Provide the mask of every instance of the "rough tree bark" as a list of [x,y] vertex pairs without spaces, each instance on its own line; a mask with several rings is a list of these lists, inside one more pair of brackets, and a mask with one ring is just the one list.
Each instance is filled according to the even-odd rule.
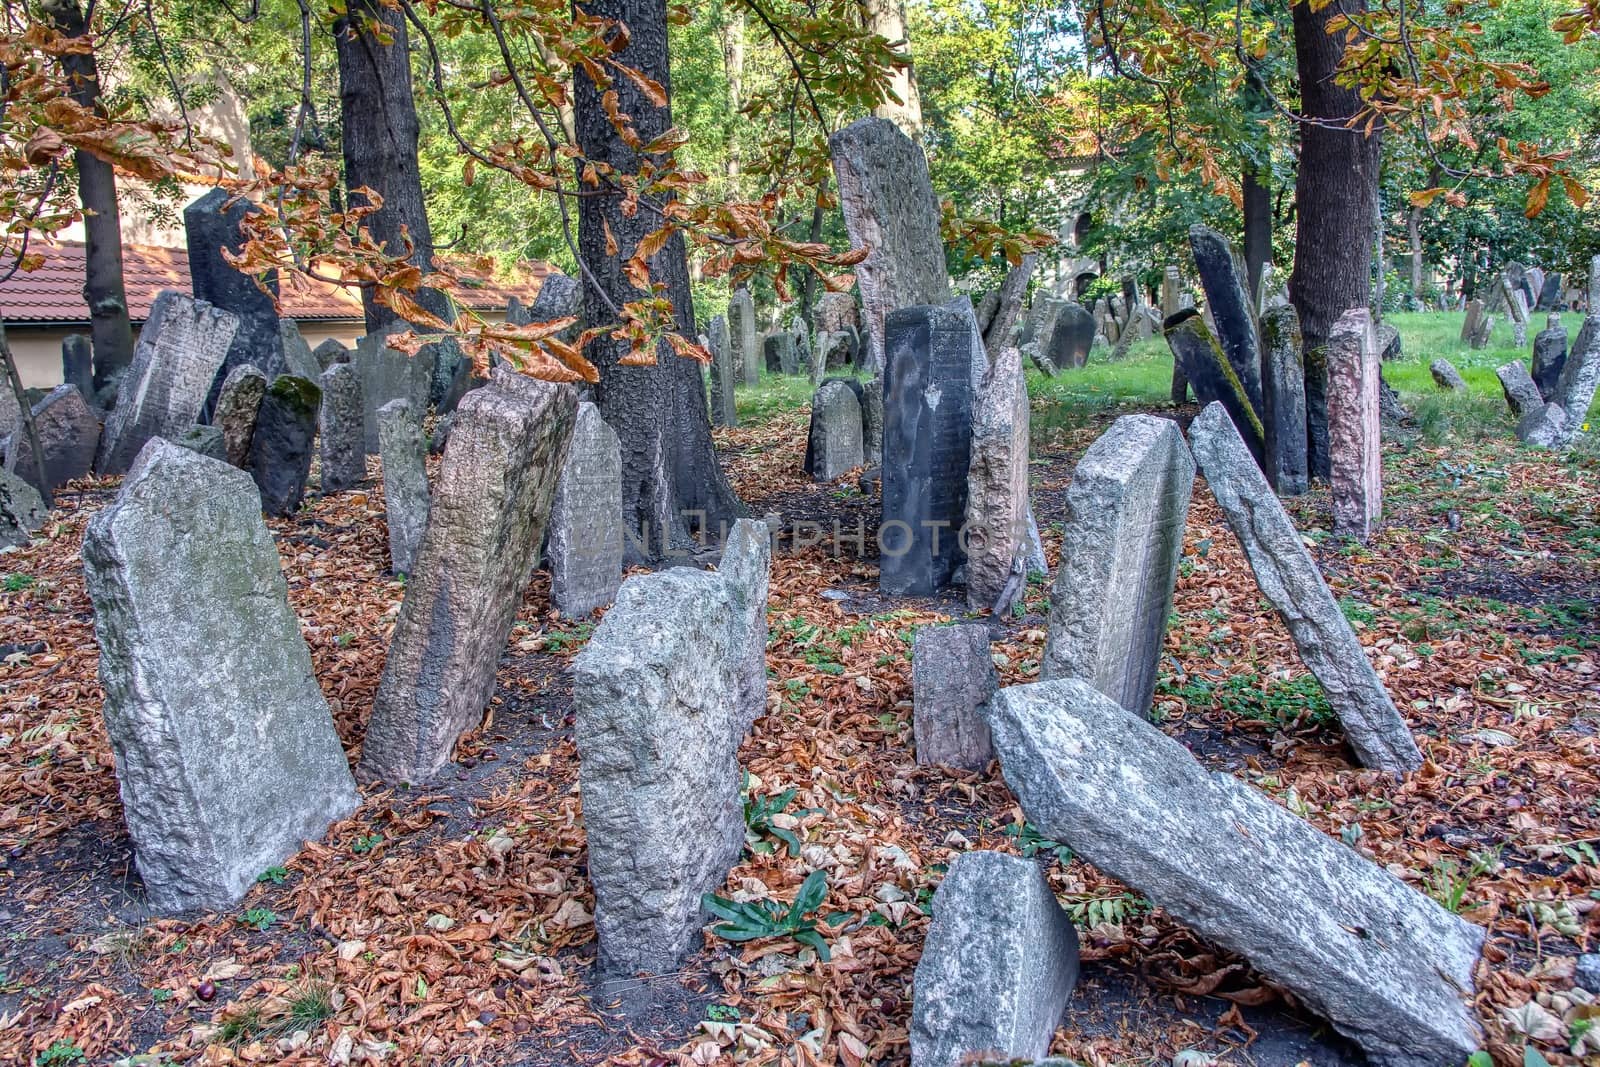
[[[86,264],[84,296],[90,312],[95,390],[104,390],[131,363],[134,345],[124,282],[121,229],[113,166],[87,152],[79,151],[74,154],[80,204],[84,213]],[[72,81],[71,94],[76,103],[101,115],[105,115],[94,51],[64,56],[61,65]],[[43,0],[40,8],[46,20],[67,38],[84,37],[89,31],[79,0]]]
[[1301,321],[1305,350],[1309,456],[1312,475],[1327,478],[1329,462],[1326,428],[1326,342],[1341,313],[1368,305],[1379,169],[1380,135],[1344,126],[1362,107],[1358,91],[1336,85],[1334,77],[1344,53],[1343,34],[1329,36],[1326,25],[1334,15],[1366,11],[1366,0],[1352,0],[1348,5],[1328,5],[1314,11],[1308,2],[1293,6],[1294,38],[1303,115],[1296,196],[1297,232],[1290,295]]
[[[630,544],[630,557],[656,558],[697,531],[719,536],[721,527],[746,513],[720,470],[711,440],[708,408],[699,365],[659,346],[655,366],[623,366],[618,362],[629,353],[626,343],[604,338],[590,343],[586,354],[601,373],[595,395],[602,415],[621,440],[623,465],[623,522],[639,540]],[[585,278],[585,314],[592,327],[617,322],[612,306],[643,297],[624,276],[623,266],[642,238],[659,226],[659,215],[645,204],[631,217],[624,214],[621,195],[584,196],[579,209],[579,249],[592,280]],[[589,14],[625,22],[632,36],[617,58],[671,91],[666,0],[595,0],[582,6]],[[601,94],[582,70],[575,73],[576,123],[580,148],[588,159],[609,163],[620,175],[638,171],[640,157],[620,139],[602,107]],[[692,338],[696,333],[684,242],[675,236],[650,261],[652,279],[666,284],[680,332]],[[672,126],[670,103],[657,109],[630,79],[617,76],[613,85],[621,111],[630,115],[643,142],[648,142]],[[607,254],[607,227],[619,250]]]
[[1264,173],[1254,164],[1246,159],[1242,174],[1242,188],[1243,250],[1247,272],[1249,291],[1253,299],[1259,300],[1261,281],[1265,265],[1271,260],[1272,214],[1270,175]]

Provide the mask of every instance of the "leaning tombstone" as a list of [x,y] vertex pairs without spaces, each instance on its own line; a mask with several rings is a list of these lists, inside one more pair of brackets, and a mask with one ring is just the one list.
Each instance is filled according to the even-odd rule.
[[1437,358],[1430,363],[1429,368],[1430,374],[1437,388],[1447,391],[1465,391],[1467,386],[1454,365],[1444,358]]
[[360,483],[366,477],[366,456],[360,380],[353,367],[345,363],[335,363],[319,375],[322,398],[319,419],[319,431],[321,491],[325,494],[337,493]]
[[393,633],[366,736],[359,771],[391,783],[427,781],[448,762],[458,737],[478,724],[494,689],[496,670],[544,531],[576,417],[577,399],[573,389],[524,377],[501,366],[486,386],[466,394],[458,407],[429,508],[428,520]]
[[113,504],[90,519],[82,547],[88,593],[93,601],[105,724],[112,743],[124,814],[151,905],[163,911],[230,907],[255,885],[262,871],[277,867],[360,803],[328,704],[318,686],[298,620],[289,605],[280,560],[248,474],[157,438],[140,453]]
[[1261,417],[1265,434],[1265,472],[1271,485],[1282,497],[1303,494],[1309,489],[1309,466],[1307,450],[1305,380],[1302,352],[1303,341],[1297,312],[1290,303],[1270,306],[1262,317],[1260,325],[1263,347],[1262,380],[1263,402]]
[[[19,476],[44,494],[72,480],[91,474],[101,432],[100,418],[85,401],[76,385],[64,384],[56,387],[30,410],[43,454],[46,485],[39,485],[38,463],[29,434],[20,429],[14,433],[5,464],[6,469]],[[1,386],[9,395],[9,386]]]
[[412,574],[416,552],[426,528],[430,506],[430,495],[425,466],[426,448],[421,419],[408,402],[400,398],[385,404],[378,412],[381,443],[381,458],[391,570],[394,574]]
[[997,357],[1002,349],[1011,345],[1027,292],[1027,288],[1036,267],[1038,258],[1037,253],[1027,253],[1017,266],[1010,269],[1001,287],[996,293],[996,308],[988,323],[983,328],[984,344],[991,360]]
[[[247,215],[260,210],[254,204],[215,187],[188,205],[183,213],[193,298],[235,315],[238,325],[232,336],[221,370],[223,374],[246,362],[261,368],[269,379],[290,370],[285,361],[278,316],[274,300],[278,285],[276,271],[266,274],[264,289],[254,276],[241,273],[224,258],[224,251],[237,255],[244,247],[243,223]],[[214,404],[220,383],[208,383],[207,410]]]
[[26,545],[34,532],[43,526],[48,516],[41,496],[33,486],[6,470],[0,468],[0,549]]
[[1557,384],[1568,355],[1568,333],[1555,316],[1551,316],[1552,320],[1546,329],[1536,335],[1533,348],[1531,375],[1543,398],[1547,401],[1555,399]]
[[1404,720],[1393,704],[1294,525],[1254,463],[1224,408],[1212,403],[1190,424],[1189,435],[1192,453],[1251,566],[1260,589],[1282,618],[1305,664],[1317,678],[1362,766],[1400,774],[1420,767],[1422,758]]
[[912,1067],[949,1067],[988,1059],[1009,1063],[1034,1062],[1046,1055],[1079,973],[1079,943],[1075,928],[1035,861],[989,851],[970,851],[954,858],[931,903],[933,917],[915,973],[910,1038]]
[[974,395],[987,369],[987,359],[968,298],[962,297],[943,305],[907,307],[893,311],[887,318],[887,357],[883,378],[883,508],[879,534],[881,590],[892,595],[930,595],[948,585],[959,560],[958,534],[965,517]]
[[1376,347],[1380,354],[1380,362],[1385,363],[1394,362],[1402,359],[1404,355],[1402,338],[1398,329],[1389,323],[1380,323],[1375,326],[1375,341]]
[[974,610],[991,609],[998,613],[1011,605],[999,603],[1009,585],[1016,594],[1022,590],[1010,581],[1026,542],[1029,513],[1029,404],[1019,351],[1007,346],[996,355],[974,404],[965,519],[963,527],[968,607]]
[[[1336,839],[1332,839],[1229,773],[1208,771],[1180,743],[1075,678],[1007,687],[990,700],[988,718],[1006,782],[1032,825],[1215,944],[1237,954],[1360,1047],[1370,1063],[1392,1067],[1456,1067],[1483,1041],[1471,1002],[1484,932]],[[1256,474],[1267,505],[1278,506]],[[1254,472],[1241,443],[1239,461]]]
[[225,377],[213,414],[213,423],[223,431],[226,460],[231,464],[242,469],[247,468],[250,461],[250,449],[261,404],[268,384],[265,375],[252,364],[245,363],[233,368]]
[[1379,372],[1370,319],[1364,307],[1345,312],[1333,327],[1326,346],[1328,382],[1328,420],[1333,526],[1335,534],[1367,541],[1382,512],[1381,419],[1379,405]]
[[1222,235],[1198,223],[1189,229],[1190,244],[1219,343],[1251,409],[1258,412],[1262,409],[1260,344],[1257,332],[1254,307],[1230,245]]
[[1040,679],[1083,678],[1136,716],[1150,714],[1160,654],[1173,601],[1196,465],[1175,422],[1140,413],[1121,417],[1084,453],[1067,491],[1067,515],[1058,570],[1052,589],[1047,643],[1040,667]]
[[766,588],[770,561],[767,532],[752,520],[737,520],[717,573],[682,567],[630,577],[572,667],[579,774],[589,846],[588,871],[595,895],[594,921],[598,942],[598,971],[609,980],[670,973],[698,941],[704,918],[702,895],[720,888],[742,850],[745,831],[737,750],[751,722],[756,691],[751,652],[766,639]]
[[1574,343],[1573,348],[1564,365],[1556,388],[1559,405],[1567,412],[1569,424],[1568,442],[1587,421],[1587,415],[1600,382],[1600,310],[1589,313]]
[[1544,400],[1524,365],[1519,361],[1512,361],[1497,368],[1496,375],[1502,386],[1504,396],[1513,415],[1519,419],[1526,414],[1543,406]]
[[298,324],[295,320],[285,318],[279,320],[280,341],[287,373],[301,377],[314,382],[318,380],[323,368],[309,345],[301,335]]
[[621,484],[622,474],[619,439],[591,402],[580,403],[569,448],[551,506],[548,543],[548,561],[551,573],[551,603],[564,618],[583,618],[612,602],[621,583],[624,557]]
[[260,407],[251,444],[251,473],[260,491],[262,506],[266,514],[274,516],[291,515],[299,508],[309,474],[322,391],[314,382],[294,375],[280,375],[267,388]]
[[940,765],[980,772],[994,756],[981,706],[1000,688],[992,656],[987,624],[980,622],[945,626],[918,627],[913,642],[913,724],[917,764]]
[[1568,416],[1559,403],[1545,403],[1523,415],[1519,420],[1515,432],[1521,442],[1532,447],[1544,449],[1561,449],[1568,440],[1567,428]]
[[[1163,332],[1188,389],[1192,389],[1202,407],[1216,401],[1222,403],[1260,463],[1265,464],[1265,430],[1257,409],[1250,399],[1226,355],[1200,314],[1191,309],[1165,321]],[[1305,378],[1309,387],[1309,367]],[[1178,398],[1174,383],[1174,399]]]
[[862,466],[864,459],[862,439],[863,415],[856,391],[838,380],[823,383],[813,395],[807,451],[804,468],[816,481],[829,482],[841,477],[850,470]]
[[177,436],[198,420],[239,322],[231,313],[169,289],[158,293],[135,347],[134,355],[118,390],[118,400],[106,420],[96,461],[97,472],[104,475],[124,474],[136,455],[151,438]]
[[1068,303],[1059,307],[1052,319],[1048,338],[1041,338],[1041,352],[1047,354],[1049,364],[1059,370],[1070,368],[1081,368],[1087,364],[1095,333],[1095,325],[1092,315],[1077,303]]

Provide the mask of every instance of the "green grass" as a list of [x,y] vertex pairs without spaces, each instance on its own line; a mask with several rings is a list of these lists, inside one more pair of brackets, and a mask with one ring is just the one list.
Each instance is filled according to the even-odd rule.
[[[783,413],[808,405],[815,391],[806,375],[790,376],[764,372],[759,384],[753,387],[738,385],[735,390],[735,404],[741,426],[760,425]],[[826,377],[850,377],[847,370],[830,371]]]

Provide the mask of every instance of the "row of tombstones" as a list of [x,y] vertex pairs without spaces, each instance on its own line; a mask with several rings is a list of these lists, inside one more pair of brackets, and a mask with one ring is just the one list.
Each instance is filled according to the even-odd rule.
[[738,425],[733,393],[736,385],[756,386],[764,375],[808,376],[813,385],[820,385],[828,371],[842,370],[861,363],[863,348],[860,317],[853,297],[849,293],[825,292],[818,302],[812,327],[808,328],[803,317],[796,317],[790,327],[758,334],[753,298],[747,288],[739,288],[731,299],[727,315],[713,316],[700,343],[713,356],[708,370],[711,421],[714,426],[730,427]]

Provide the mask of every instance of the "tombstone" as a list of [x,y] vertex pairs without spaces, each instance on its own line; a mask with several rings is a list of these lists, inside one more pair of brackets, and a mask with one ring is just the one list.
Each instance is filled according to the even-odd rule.
[[197,421],[239,324],[235,315],[171,290],[158,293],[134,349],[133,357],[119,388],[117,401],[106,421],[96,462],[97,472],[105,476],[125,473],[136,455],[152,437],[170,437],[180,434]]
[[[4,467],[44,494],[72,480],[88,476],[92,470],[101,432],[100,417],[86,402],[76,384],[59,385],[32,407],[31,412],[43,454],[46,484],[39,484],[38,465],[29,435],[22,426],[14,432]],[[0,384],[0,389],[9,395],[9,386]]]
[[1542,407],[1545,402],[1539,390],[1523,364],[1519,361],[1513,361],[1497,368],[1496,375],[1501,384],[1506,401],[1513,415],[1519,419],[1530,412]]
[[427,781],[449,762],[456,740],[478,724],[495,686],[496,669],[545,529],[578,412],[574,389],[524,377],[504,367],[496,367],[489,383],[461,398],[402,605],[394,630],[363,747],[360,773],[392,783]]
[[[1206,939],[1239,956],[1362,1048],[1368,1062],[1395,1067],[1451,1067],[1464,1062],[1483,1041],[1470,1004],[1484,933],[1334,837],[1330,837],[1227,772],[1209,772],[1177,741],[1075,678],[1007,687],[989,703],[989,721],[1006,781],[1030,823]],[[1237,452],[1245,470],[1256,474],[1241,444]],[[1278,506],[1261,480],[1265,504]]]
[[811,341],[809,332],[803,317],[796,315],[791,324],[790,330],[795,339],[795,349],[797,356],[797,363],[804,364],[809,362],[811,351]]
[[853,341],[851,331],[847,330],[838,332],[817,334],[817,344],[821,350],[822,358],[822,369],[824,374],[829,371],[845,369],[855,361],[856,342]]
[[366,475],[363,412],[359,376],[350,364],[335,363],[319,376],[322,399],[319,418],[321,491],[324,495],[339,492],[362,483]]
[[1600,385],[1600,311],[1591,311],[1586,318],[1564,365],[1556,387],[1557,401],[1568,415],[1568,434],[1563,448],[1585,423],[1597,389]]
[[912,654],[914,710],[913,721],[916,758],[918,765],[941,765],[968,771],[982,771],[994,756],[981,707],[1000,687],[993,661],[987,623],[978,622],[947,626],[924,625],[916,629]]
[[213,414],[213,423],[223,431],[226,462],[242,469],[247,468],[250,462],[250,449],[262,401],[268,384],[265,376],[255,365],[246,363],[233,368],[225,377]]
[[352,361],[352,353],[336,338],[331,337],[325,339],[314,348],[312,353],[320,369],[324,371],[336,363],[348,363]]
[[1385,363],[1400,361],[1404,356],[1402,339],[1398,329],[1389,323],[1380,323],[1375,326],[1375,340],[1376,346],[1380,353],[1380,362]]
[[748,289],[740,287],[732,296],[729,306],[729,318],[734,359],[744,385],[750,387],[758,386],[764,357],[756,329],[753,300]]
[[0,453],[3,453],[6,438],[24,426],[21,416],[21,407],[12,388],[9,380],[0,379]]
[[971,610],[992,609],[998,613],[1011,605],[999,603],[1010,585],[1013,600],[1022,590],[1011,582],[1013,573],[1020,573],[1019,560],[1026,539],[1029,514],[1029,405],[1020,354],[1015,347],[1002,348],[989,368],[973,407],[964,532],[965,541],[967,602]]
[[1491,338],[1496,316],[1486,313],[1479,317],[1474,325],[1472,336],[1468,339],[1469,347],[1474,350],[1481,350],[1487,347]]
[[1379,372],[1370,319],[1365,308],[1344,312],[1331,330],[1326,348],[1328,380],[1327,407],[1334,534],[1367,541],[1382,512],[1381,425],[1379,407]]
[[1549,272],[1545,277],[1539,290],[1536,305],[1536,310],[1549,311],[1558,311],[1562,302],[1562,290],[1563,276],[1557,272]]
[[1263,264],[1256,294],[1255,306],[1258,319],[1271,309],[1289,304],[1286,281],[1278,276],[1275,265],[1269,261]]
[[815,314],[814,333],[835,333],[842,332],[849,328],[859,328],[860,321],[854,298],[849,292],[825,291],[819,297]]
[[[1191,309],[1165,321],[1163,331],[1178,368],[1202,406],[1215,402],[1221,402],[1247,442],[1253,455],[1265,466],[1265,428],[1259,415],[1222,348],[1206,325],[1204,318]],[[1309,366],[1306,370],[1306,385],[1309,394],[1311,373]]]
[[932,900],[933,917],[915,973],[910,1038],[912,1067],[944,1067],[977,1062],[1035,1063],[1046,1055],[1079,972],[1079,944],[1076,930],[1035,861],[995,852],[974,851],[956,855]]
[[1053,330],[1055,317],[1065,305],[1065,302],[1048,296],[1040,291],[1035,297],[1023,322],[1020,337],[1021,344],[1037,343],[1041,348],[1047,348],[1050,337]]
[[[238,320],[221,369],[223,374],[244,363],[255,364],[271,379],[290,370],[286,362],[274,298],[278,290],[276,271],[267,274],[264,290],[253,276],[240,273],[223,258],[223,249],[237,255],[245,244],[241,228],[246,215],[260,210],[243,198],[234,198],[222,188],[213,188],[187,206],[183,213],[193,298],[230,313]],[[209,383],[205,409],[213,407],[221,382]]]
[[1280,496],[1301,495],[1309,489],[1309,468],[1306,426],[1305,373],[1302,360],[1302,339],[1298,315],[1292,305],[1286,303],[1270,306],[1261,319],[1260,328],[1263,348],[1262,383],[1264,406],[1260,413],[1265,433],[1265,470],[1269,483]]
[[1430,374],[1437,388],[1447,391],[1464,391],[1468,388],[1456,368],[1447,359],[1439,358],[1432,361],[1429,366]]
[[1546,274],[1540,267],[1528,267],[1524,277],[1525,282],[1524,289],[1526,296],[1527,312],[1535,310],[1543,290]]
[[224,437],[221,429],[213,425],[202,425],[196,424],[174,439],[173,443],[198,454],[220,462],[227,462]]
[[[705,916],[702,895],[720,889],[743,848],[745,831],[737,750],[753,718],[755,647],[766,640],[766,590],[770,559],[768,532],[752,519],[737,521],[716,573],[682,567],[630,577],[572,667],[579,774],[589,848],[588,871],[594,894],[599,973],[613,980],[668,973],[699,944]],[[764,665],[758,690],[765,697]]]
[[867,256],[856,268],[868,343],[863,366],[874,373],[885,367],[888,317],[896,310],[915,306],[944,305],[952,299],[941,236],[941,210],[930,181],[926,159],[921,148],[885,118],[864,118],[831,135],[830,143],[841,206],[852,248],[868,248]]
[[709,338],[712,361],[710,368],[710,414],[712,425],[722,427],[734,427],[738,425],[734,389],[737,376],[737,369],[726,316],[714,316],[709,325]]
[[1182,292],[1182,282],[1181,273],[1178,267],[1169,265],[1165,268],[1161,289],[1161,302],[1160,311],[1163,320],[1177,314],[1181,308],[1180,299]]
[[857,393],[844,383],[838,380],[822,383],[813,396],[807,449],[804,468],[815,480],[823,482],[833,481],[864,463],[863,431],[864,419]]
[[322,391],[314,382],[292,375],[279,375],[266,389],[259,411],[251,445],[251,473],[260,491],[263,510],[270,516],[291,515],[299,508],[309,474]]
[[864,385],[861,400],[863,420],[863,461],[870,467],[880,466],[882,461],[882,447],[884,428],[884,394],[882,378],[873,378]]
[[427,409],[432,375],[432,346],[427,346],[414,357],[388,347],[385,342],[389,333],[402,332],[407,328],[402,324],[359,338],[352,361],[360,380],[363,407],[364,447],[369,455],[380,450],[377,410],[395,399],[405,399],[419,419]]
[[1557,384],[1567,358],[1568,332],[1556,321],[1539,333],[1534,340],[1531,375],[1545,401],[1554,399]]
[[1040,667],[1040,679],[1081,677],[1137,716],[1149,716],[1167,619],[1170,615],[1196,466],[1174,421],[1141,414],[1120,417],[1083,455],[1067,491],[1067,515],[1058,570],[1052,588],[1047,643]]
[[574,318],[578,321],[564,328],[557,336],[570,344],[582,330],[583,304],[582,284],[578,280],[558,272],[552,272],[545,276],[531,306],[527,310],[527,322],[533,323],[553,321],[566,318]]
[[548,562],[551,574],[551,603],[564,618],[583,618],[612,602],[622,581],[624,546],[621,487],[622,471],[619,439],[593,403],[580,403],[569,448],[552,501],[549,525]]
[[1471,345],[1478,333],[1480,324],[1485,316],[1485,310],[1483,301],[1476,298],[1467,302],[1461,331],[1459,337],[1460,343]]
[[1027,342],[1024,348],[1030,360],[1038,371],[1047,378],[1052,378],[1058,373],[1058,369],[1052,362],[1046,354],[1041,351],[1039,342]]
[[160,910],[227,909],[253,888],[262,872],[278,866],[360,803],[327,701],[318,686],[271,535],[263,522],[257,491],[248,474],[160,439],[152,439],[138,456],[114,502],[89,520],[82,547],[87,589],[93,602],[105,725],[111,740],[125,819],[151,905]]
[[963,296],[944,305],[908,307],[891,312],[886,323],[886,361],[883,379],[883,508],[879,534],[881,590],[892,595],[930,595],[947,586],[960,559],[956,536],[965,518],[975,386],[981,386],[988,362],[969,301]]
[[1362,766],[1399,774],[1418,768],[1423,760],[1407,727],[1383,687],[1293,523],[1255,465],[1223,407],[1213,403],[1192,422],[1188,433],[1193,454],[1254,572],[1258,586],[1285,623],[1304,663],[1316,676]]
[[[73,334],[64,339],[62,345],[62,383],[77,386],[83,400],[91,406],[95,404],[96,394],[93,379],[92,341],[87,335]],[[4,415],[0,413],[0,438],[10,431],[6,427]],[[7,402],[0,399],[0,408]],[[14,397],[11,402],[15,406]]]
[[1222,235],[1202,225],[1190,227],[1190,242],[1197,269],[1206,295],[1207,306],[1218,341],[1253,410],[1258,412],[1262,409],[1260,344],[1257,332],[1253,305],[1231,247]]
[[775,374],[792,375],[798,372],[797,359],[794,349],[794,336],[787,331],[781,330],[762,336],[762,349],[765,368],[768,373]]
[[1564,447],[1568,439],[1567,428],[1568,418],[1565,410],[1557,403],[1544,403],[1539,407],[1526,413],[1519,419],[1515,432],[1521,442],[1531,447],[1546,449],[1559,449]]
[[296,321],[292,319],[280,319],[278,324],[280,335],[280,342],[286,369],[285,373],[292,374],[316,382],[324,369],[309,345],[302,336]]
[[1094,317],[1079,304],[1069,303],[1061,306],[1054,315],[1045,347],[1045,340],[1041,338],[1041,351],[1046,353],[1050,364],[1058,369],[1080,368],[1086,365],[1095,333]]
[[421,419],[408,402],[402,399],[391,401],[378,411],[381,442],[381,458],[391,570],[394,574],[412,574],[416,552],[427,524],[430,502],[430,493],[425,467],[426,447]]
[[982,328],[986,351],[992,362],[1003,348],[1010,346],[1020,317],[1029,282],[1035,270],[1038,258],[1036,253],[1027,253],[1016,267],[1011,268],[996,295],[996,309],[988,324]]
[[42,498],[34,487],[7,470],[0,469],[0,549],[25,545],[30,541],[32,533],[44,525],[48,517]]
[[828,348],[830,344],[830,337],[826,334],[819,334],[806,346],[807,377],[813,387],[820,386],[826,374],[828,359]]

